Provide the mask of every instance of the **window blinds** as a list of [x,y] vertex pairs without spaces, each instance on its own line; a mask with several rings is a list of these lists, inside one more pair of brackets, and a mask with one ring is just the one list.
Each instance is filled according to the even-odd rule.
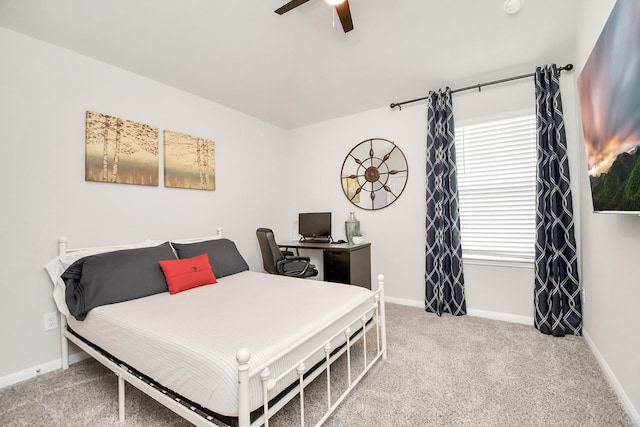
[[455,134],[461,230],[463,257],[470,258],[512,261],[534,261],[535,222],[536,162],[536,125],[535,114],[458,127]]

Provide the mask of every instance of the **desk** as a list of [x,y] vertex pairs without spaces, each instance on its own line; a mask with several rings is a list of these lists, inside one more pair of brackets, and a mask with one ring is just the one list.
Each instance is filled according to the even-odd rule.
[[324,280],[334,282],[355,285],[371,289],[371,274],[370,243],[354,244],[311,243],[307,242],[292,241],[278,244],[279,247],[285,249],[300,249],[323,250]]

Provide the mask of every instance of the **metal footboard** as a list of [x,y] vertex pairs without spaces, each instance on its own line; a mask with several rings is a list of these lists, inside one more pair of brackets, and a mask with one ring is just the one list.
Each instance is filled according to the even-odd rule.
[[[300,425],[305,426],[305,409],[304,390],[312,381],[324,372],[326,373],[326,410],[316,425],[322,425],[378,360],[386,358],[386,334],[384,300],[384,276],[378,275],[379,289],[370,296],[372,303],[364,312],[356,313],[349,325],[360,323],[362,333],[352,340],[352,327],[348,326],[334,335],[276,377],[272,376],[269,366],[279,359],[280,355],[251,371],[249,366],[250,352],[247,348],[240,349],[237,353],[239,388],[238,387],[239,409],[239,427],[246,427],[264,425],[268,427],[270,418],[296,396],[299,396],[300,406]],[[332,401],[331,367],[334,361],[346,353],[347,387],[336,400]],[[258,375],[262,382],[263,405],[263,415],[251,422],[249,404],[250,400],[249,381]],[[272,406],[269,402],[273,396],[270,396],[276,385],[287,378],[294,371],[298,377],[298,385]],[[352,346],[362,339],[363,368],[354,378],[352,363]],[[305,377],[308,372],[308,361],[319,352],[324,352],[324,362],[321,369],[316,369]],[[367,332],[375,327],[376,348],[374,356],[368,361]],[[346,344],[334,352],[332,342],[343,334]],[[372,323],[367,323],[368,318],[372,318]]]

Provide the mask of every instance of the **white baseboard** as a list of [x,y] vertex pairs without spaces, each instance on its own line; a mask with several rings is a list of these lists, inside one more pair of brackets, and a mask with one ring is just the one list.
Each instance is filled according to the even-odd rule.
[[534,322],[533,317],[506,313],[494,312],[482,310],[468,308],[467,313],[469,316],[476,317],[486,318],[503,321],[533,326]]
[[[0,389],[38,376],[62,368],[62,359],[60,358],[55,360],[20,371],[15,373],[0,377]],[[80,352],[69,354],[69,363],[71,364],[76,363],[89,357],[86,353],[80,351]]]
[[592,353],[595,357],[611,385],[620,399],[624,407],[635,426],[640,426],[640,414],[637,408],[635,408],[632,402],[624,390],[606,361],[597,348],[586,331],[583,329],[583,336]]
[[[504,313],[467,308],[467,313],[469,316],[485,318],[510,322],[528,325],[533,325],[533,317]],[[392,297],[385,296],[385,301],[402,305],[423,308],[425,305],[424,301]]]
[[424,303],[423,301],[407,299],[402,298],[390,297],[385,295],[385,302],[393,303],[401,305],[416,307],[420,308],[424,308]]

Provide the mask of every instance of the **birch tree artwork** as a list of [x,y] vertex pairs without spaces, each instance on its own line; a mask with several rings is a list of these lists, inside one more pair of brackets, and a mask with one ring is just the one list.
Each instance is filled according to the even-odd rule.
[[167,130],[163,131],[164,142],[164,177],[165,187],[183,188],[207,190],[215,190],[215,145],[214,141]]
[[92,181],[153,186],[158,186],[159,140],[159,128],[91,111],[86,111],[86,145],[85,180]]

